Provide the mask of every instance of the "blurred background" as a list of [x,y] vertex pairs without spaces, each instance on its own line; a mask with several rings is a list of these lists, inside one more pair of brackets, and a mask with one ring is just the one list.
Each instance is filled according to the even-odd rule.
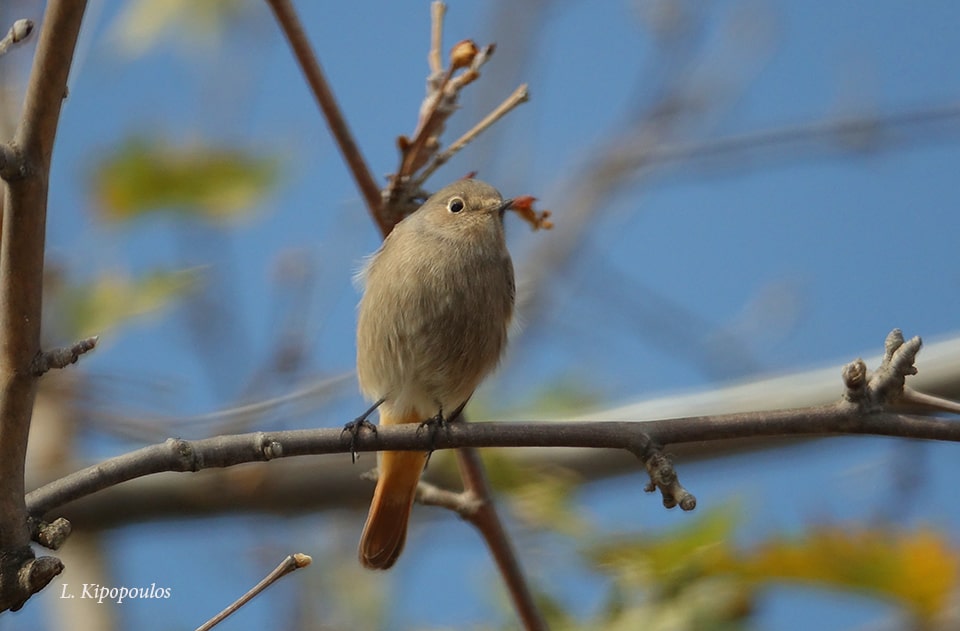
[[[450,143],[524,82],[533,98],[456,157],[426,184],[432,190],[473,170],[508,196],[531,194],[554,213],[555,230],[534,233],[513,215],[506,226],[519,280],[520,320],[503,367],[480,391],[468,411],[473,419],[650,418],[682,415],[705,393],[717,394],[700,412],[810,404],[840,396],[840,366],[858,356],[878,355],[892,327],[950,349],[958,334],[960,271],[957,264],[960,142],[960,4],[951,2],[728,0],[449,2],[444,46],[466,38],[498,45],[442,140]],[[45,342],[50,347],[98,333],[97,351],[42,381],[31,439],[28,483],[33,487],[101,459],[173,436],[188,438],[260,430],[340,426],[364,408],[353,377],[355,306],[360,295],[350,279],[380,240],[270,11],[257,0],[90,0],[54,153],[48,224]],[[681,480],[700,500],[694,513],[664,510],[636,465],[605,452],[522,450],[487,454],[507,527],[555,629],[957,629],[960,528],[954,481],[960,473],[954,445],[853,437],[672,450]],[[442,508],[416,507],[405,554],[394,570],[381,575],[360,570],[355,549],[373,484],[358,479],[375,461],[337,457],[304,458],[195,474],[165,474],[130,482],[64,508],[75,529],[62,553],[65,573],[19,612],[0,617],[0,629],[194,629],[253,585],[288,553],[307,552],[315,564],[278,583],[219,629],[512,629],[518,623],[478,533]],[[347,3],[294,2],[372,172],[382,177],[398,168],[397,135],[413,133],[424,90],[430,29],[429,2],[372,1]],[[37,35],[0,59],[0,132],[12,137]],[[171,599],[110,604],[58,597],[85,584],[171,588]],[[825,389],[797,396],[809,375],[770,381],[725,401],[729,386],[824,367]],[[43,2],[11,0],[0,5],[0,29],[23,17],[41,21]],[[959,397],[960,361],[941,356],[941,392]],[[430,474],[456,489],[451,460],[437,453]]]

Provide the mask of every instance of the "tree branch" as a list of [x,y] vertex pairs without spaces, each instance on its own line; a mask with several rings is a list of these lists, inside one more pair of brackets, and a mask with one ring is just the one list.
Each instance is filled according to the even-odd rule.
[[[462,447],[457,452],[457,458],[465,495],[473,500],[475,510],[460,513],[463,518],[476,527],[484,539],[498,567],[525,629],[530,630],[544,630],[548,628],[537,607],[513,545],[497,513],[495,504],[492,500],[493,494],[483,464],[475,447]],[[467,423],[453,423],[452,426],[467,425]]]
[[267,0],[288,41],[323,114],[330,130],[374,220],[382,231],[389,231],[379,211],[382,204],[380,191],[339,107],[318,60],[314,53],[294,8],[289,0]]
[[60,369],[77,362],[80,356],[94,349],[98,341],[99,336],[93,336],[79,341],[68,347],[59,348],[49,351],[42,351],[35,357],[32,366],[34,375],[38,377],[53,369]]
[[298,456],[393,450],[449,449],[491,447],[579,447],[627,450],[643,460],[656,456],[659,447],[694,442],[770,436],[873,435],[960,442],[960,421],[880,412],[865,412],[857,405],[843,400],[835,404],[801,409],[700,416],[651,421],[495,422],[451,423],[431,435],[412,424],[379,428],[377,433],[361,432],[354,441],[340,429],[330,428],[237,434],[192,441],[173,439],[124,454],[76,472],[29,493],[26,500],[29,513],[38,519],[67,503],[128,480],[164,471],[183,472]]
[[313,562],[311,557],[301,553],[295,553],[286,557],[282,562],[261,581],[233,603],[207,622],[198,627],[196,631],[208,631],[231,615],[278,580],[296,570],[309,566]]
[[24,497],[24,463],[37,382],[33,367],[34,359],[40,351],[40,338],[46,211],[51,156],[75,46],[86,4],[85,0],[51,0],[47,7],[26,92],[22,115],[11,143],[18,149],[23,177],[6,181],[3,201],[2,236],[0,240],[0,610],[19,609],[30,596],[44,587],[63,568],[58,559],[44,557],[36,560],[29,546],[31,536]]
[[[443,70],[441,51],[445,4],[436,0],[431,5],[431,46],[428,60],[432,71],[428,79],[428,94],[422,105],[416,131],[412,139],[401,136],[397,141],[401,151],[401,163],[397,173],[391,176],[388,187],[380,194],[369,170],[353,140],[293,9],[288,0],[268,0],[291,45],[366,202],[369,212],[385,238],[395,225],[416,208],[423,178],[414,186],[412,179],[416,171],[422,168],[438,149],[440,136],[450,115],[455,111],[460,89],[479,78],[479,69],[494,52],[493,44],[478,50],[471,40],[460,41],[451,51],[449,68]],[[478,512],[484,521],[481,531],[500,567],[508,584],[518,610],[528,629],[545,628],[506,535],[491,504],[481,462],[475,452],[461,451],[458,455],[467,488],[474,491],[485,508]],[[485,120],[477,133],[525,99],[527,92],[523,89],[512,97],[513,103],[493,119]]]

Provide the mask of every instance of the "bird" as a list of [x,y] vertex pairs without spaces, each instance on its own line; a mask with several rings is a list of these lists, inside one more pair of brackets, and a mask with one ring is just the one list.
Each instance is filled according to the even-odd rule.
[[[441,189],[395,226],[379,248],[367,261],[359,276],[364,288],[358,308],[357,335],[357,373],[361,392],[369,400],[377,402],[380,426],[445,419],[444,412],[456,416],[485,377],[497,367],[506,346],[516,293],[513,266],[506,244],[503,219],[513,200],[504,198],[493,186],[475,179],[461,179]],[[428,457],[427,451],[388,451],[379,453],[377,483],[359,545],[359,559],[363,567],[386,570],[395,564],[403,548],[418,483]]]

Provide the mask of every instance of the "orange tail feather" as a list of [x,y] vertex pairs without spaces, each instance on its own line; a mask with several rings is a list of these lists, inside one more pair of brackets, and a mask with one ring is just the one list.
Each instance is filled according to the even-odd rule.
[[[361,564],[368,568],[385,570],[391,567],[400,555],[405,542],[408,522],[417,486],[427,458],[426,452],[382,452],[380,456],[378,480],[365,526],[359,543],[359,557]],[[398,422],[381,412],[381,426]],[[418,418],[400,422],[418,422]]]

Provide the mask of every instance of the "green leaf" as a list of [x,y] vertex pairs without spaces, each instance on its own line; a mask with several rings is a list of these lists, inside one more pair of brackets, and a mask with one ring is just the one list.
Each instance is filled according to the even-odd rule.
[[636,534],[613,536],[605,536],[603,542],[589,547],[585,553],[597,566],[600,571],[610,573],[629,584],[642,587],[669,587],[708,574],[711,567],[728,558],[732,551],[730,542],[736,521],[733,507],[725,509],[709,511],[685,525],[662,534]]
[[202,146],[170,147],[159,141],[135,138],[128,141],[98,164],[93,179],[93,193],[102,216],[106,221],[117,222],[128,220],[152,211],[173,210],[214,220],[222,220],[235,217],[261,200],[278,180],[276,160],[248,155],[236,149]]
[[105,275],[87,285],[75,286],[64,289],[59,299],[61,314],[76,338],[98,334],[127,320],[155,312],[187,293],[197,284],[197,272],[192,270],[155,272],[141,279],[131,279],[118,274]]

